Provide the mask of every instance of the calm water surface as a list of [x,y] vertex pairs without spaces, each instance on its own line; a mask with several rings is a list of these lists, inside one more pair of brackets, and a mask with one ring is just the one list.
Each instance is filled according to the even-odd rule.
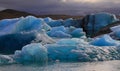
[[72,63],[58,63],[50,64],[45,66],[31,65],[22,65],[18,64],[10,65],[6,65],[0,66],[0,71],[120,71],[120,61],[106,61],[102,62],[93,62],[89,63],[91,62],[86,62]]

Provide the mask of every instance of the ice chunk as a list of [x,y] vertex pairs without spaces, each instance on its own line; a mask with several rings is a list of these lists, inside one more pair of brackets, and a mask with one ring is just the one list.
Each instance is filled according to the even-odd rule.
[[112,33],[112,37],[113,35],[114,37],[119,39],[120,37],[120,25],[116,26],[110,28],[112,31],[111,35]]
[[58,27],[54,27],[49,31],[47,33],[49,36],[54,37],[71,37],[69,36],[71,35],[67,34],[67,30],[64,26],[60,26]]
[[21,19],[22,18],[15,18],[13,19],[4,19],[0,21],[0,35],[3,35],[11,33],[14,27],[15,27],[15,23]]
[[60,31],[67,32],[66,28],[64,26],[60,26],[58,27],[54,27],[49,31],[51,32]]
[[48,25],[52,27],[62,26],[63,24],[63,20],[55,20],[48,23]]
[[42,25],[42,24],[45,22],[35,17],[31,16],[27,16],[26,18],[22,18],[21,20],[16,23],[16,26],[13,32],[17,32],[28,31],[37,30],[41,29]]
[[76,55],[72,52],[71,51],[72,49],[76,49],[76,46],[72,45],[74,46],[65,45],[51,44],[45,46],[48,50],[48,54],[49,60],[53,60],[53,61],[57,60],[64,61],[76,61],[77,56],[74,56]]
[[13,63],[14,61],[10,56],[6,55],[0,55],[0,65],[9,64]]
[[[15,53],[13,52],[16,50],[21,50],[22,47],[30,43],[32,43],[30,42],[36,38],[36,36],[37,32],[23,32],[21,33],[8,34],[6,35],[0,36],[0,53],[9,54]],[[3,41],[4,41],[4,42],[3,43]],[[7,52],[6,53],[6,51],[7,51]]]
[[45,45],[46,44],[50,44],[55,43],[55,40],[50,37],[46,34],[45,30],[41,30],[41,32],[40,30],[36,37],[36,39],[31,42],[33,42],[37,43],[41,42],[41,44]]
[[26,63],[24,64],[29,63],[38,63],[39,64],[46,63],[48,58],[47,53],[47,49],[39,43],[31,43],[33,44],[29,44],[23,47],[21,51],[16,51],[14,57],[15,60],[21,63]]
[[73,19],[71,18],[67,19],[64,21],[64,26],[69,27],[73,25],[74,23]]
[[49,17],[45,17],[47,18],[44,18],[44,21],[47,23],[52,22],[50,21],[54,21]]
[[92,45],[99,46],[114,46],[118,44],[117,41],[116,41],[113,39],[108,35],[103,35],[102,37],[94,39],[91,43]]
[[115,15],[107,13],[99,13],[95,14],[87,15],[84,20],[83,26],[86,28],[84,29],[88,31],[86,31],[88,35],[92,35],[99,31],[100,29],[108,25],[109,24],[113,23],[114,22],[118,21],[118,20],[115,16]]
[[48,31],[48,35],[52,37],[63,38],[68,38],[72,36],[62,31],[56,31],[53,33],[49,33]]
[[109,28],[113,31],[111,32],[115,32],[119,30],[120,30],[120,25],[116,26]]
[[71,46],[75,45],[75,46],[80,43],[76,40],[72,39],[62,39],[58,41],[57,44],[62,45],[70,45],[68,46],[72,45]]
[[85,34],[81,28],[77,28],[79,29],[75,29],[75,30],[71,32],[72,37],[77,37],[78,38],[82,36],[85,36]]

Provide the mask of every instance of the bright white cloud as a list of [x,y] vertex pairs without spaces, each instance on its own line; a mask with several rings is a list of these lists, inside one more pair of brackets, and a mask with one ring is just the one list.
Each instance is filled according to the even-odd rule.
[[116,3],[120,3],[120,0],[62,0],[62,2],[69,2],[74,3],[72,2],[81,3],[100,3],[98,2],[103,3],[109,2],[107,3],[111,2]]

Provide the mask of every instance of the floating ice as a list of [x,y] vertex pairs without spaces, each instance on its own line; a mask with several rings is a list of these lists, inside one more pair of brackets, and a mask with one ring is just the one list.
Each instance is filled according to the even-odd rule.
[[50,28],[44,21],[37,18],[33,16],[27,16],[26,18],[22,18],[21,20],[16,23],[16,26],[13,32],[23,32],[23,31],[27,32],[35,30],[45,29],[46,30],[50,30]]
[[64,26],[61,26],[57,27],[53,27],[49,32],[48,30],[47,34],[52,37],[56,37],[60,38],[71,37],[69,36],[71,35],[67,34],[67,30]]
[[54,62],[54,60],[67,61],[75,61],[75,60],[77,57],[73,55],[75,54],[71,52],[72,49],[76,49],[76,46],[72,45],[74,46],[65,45],[51,44],[47,45],[46,44],[46,48],[48,49],[48,54],[49,60],[53,60]]
[[79,42],[74,39],[62,39],[58,41],[57,44],[62,45],[68,45],[71,46],[69,45],[74,46],[72,45],[76,46]]
[[75,25],[75,24],[72,18],[71,18],[64,20],[63,24],[64,22],[64,26],[69,27]]
[[92,45],[99,46],[115,46],[119,43],[117,41],[113,39],[108,35],[102,35],[104,36],[94,39],[91,43]]
[[48,25],[52,27],[62,26],[63,24],[63,20],[55,20],[48,23]]
[[56,32],[52,33],[49,35],[49,33],[47,34],[52,37],[63,38],[68,38],[72,36],[64,32],[60,31],[54,31]]
[[46,44],[50,44],[55,43],[55,40],[50,37],[46,34],[45,30],[43,30],[39,31],[39,32],[36,36],[36,38],[31,42],[36,43],[40,43],[41,41],[41,44],[45,45]]
[[86,22],[82,25],[86,25],[83,27],[85,27],[88,33],[87,34],[91,35],[97,32],[102,28],[108,25],[109,24],[113,23],[114,22],[118,21],[118,20],[115,16],[115,15],[107,13],[96,13],[98,14],[93,14],[89,15],[86,17],[84,22]]
[[[36,34],[38,33],[34,32],[23,32],[21,33],[9,34],[2,36],[0,36],[0,53],[2,53],[9,54],[14,53],[15,50],[21,50],[22,47],[30,43],[32,43],[30,42],[36,38]],[[4,41],[4,42],[3,43],[3,41]]]
[[31,43],[33,44],[29,44],[23,47],[21,51],[16,51],[14,55],[14,59],[18,62],[27,64],[25,63],[35,63],[42,64],[46,63],[48,58],[47,53],[47,49],[39,43]]
[[4,19],[0,21],[0,35],[3,35],[11,33],[14,27],[15,27],[15,23],[21,19],[19,18],[15,18],[13,19]]
[[44,18],[44,21],[47,23],[54,21],[49,17],[45,17],[47,18]]
[[85,32],[82,32],[84,31],[80,28],[76,29],[75,30],[71,32],[72,37],[78,37],[78,38],[82,36],[85,36]]
[[120,36],[120,25],[116,26],[110,28],[112,32],[111,34],[115,37],[117,37],[119,40]]
[[14,60],[12,59],[13,58],[7,55],[0,55],[0,65],[6,64],[10,64],[14,62]]
[[55,61],[53,60],[66,61],[78,61],[76,62],[80,61],[82,62],[91,61],[102,61],[109,60],[120,59],[119,50],[116,46],[105,46],[101,47],[97,46],[89,45],[88,42],[82,39],[63,39],[59,41],[55,44],[49,44],[44,46],[48,49],[48,57],[51,62],[51,60]]
[[120,25],[119,25],[109,28],[113,31],[111,32],[115,32],[119,30],[120,30]]

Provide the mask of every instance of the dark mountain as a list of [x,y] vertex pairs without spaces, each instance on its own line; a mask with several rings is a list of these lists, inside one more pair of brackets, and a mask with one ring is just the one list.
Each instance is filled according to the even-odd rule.
[[63,15],[37,15],[25,12],[15,10],[11,9],[6,9],[2,11],[0,11],[0,19],[6,19],[13,18],[17,18],[23,16],[25,17],[26,16],[30,15],[38,17],[42,17],[42,18],[46,17],[50,17],[54,19],[62,19],[73,18],[77,19],[83,17],[81,16],[77,16]]
[[36,16],[34,14],[26,13],[28,12],[23,12],[15,10],[9,9],[5,9],[7,10],[0,11],[0,19],[6,19],[13,18],[17,18],[22,16],[26,17],[24,16],[33,15]]

